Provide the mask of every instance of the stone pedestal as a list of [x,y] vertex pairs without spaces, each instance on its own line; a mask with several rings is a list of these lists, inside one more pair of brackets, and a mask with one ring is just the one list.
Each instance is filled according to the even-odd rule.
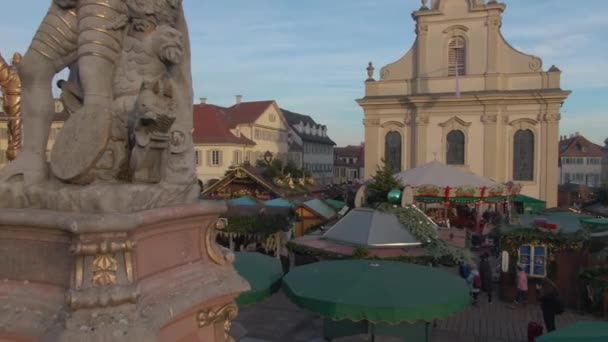
[[232,268],[233,254],[215,243],[215,233],[226,226],[226,221],[218,217],[226,210],[224,203],[210,202],[150,210],[129,214],[81,214],[29,209],[0,209],[0,341],[206,341],[232,341],[228,334],[231,320],[235,318],[238,310],[233,300],[241,292],[249,289],[249,285]]

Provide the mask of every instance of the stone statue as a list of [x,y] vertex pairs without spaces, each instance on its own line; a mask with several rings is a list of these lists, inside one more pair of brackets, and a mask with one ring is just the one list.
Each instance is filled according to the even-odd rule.
[[0,86],[3,96],[3,109],[8,117],[8,147],[6,152],[6,156],[9,161],[15,159],[21,148],[22,141],[21,126],[21,97],[22,87],[21,80],[18,74],[17,67],[23,57],[19,54],[15,53],[12,60],[12,65],[8,64],[0,54]]
[[[198,194],[192,138],[192,88],[188,34],[181,0],[54,0],[19,67],[23,88],[23,127],[25,139],[22,154],[0,172],[0,194],[11,194],[0,200],[0,207],[12,207],[19,203],[45,209],[45,203],[53,202],[54,209],[74,208],[74,201],[83,201],[83,192],[89,192],[91,197],[110,191],[113,197],[129,196],[130,191],[149,192],[150,201],[142,199],[128,210],[142,209],[194,201]],[[48,165],[46,154],[48,134],[54,113],[51,81],[55,74],[67,67],[71,68],[69,79],[58,83],[62,91],[61,97],[69,117],[54,143]],[[106,204],[95,210],[102,211],[122,210]]]
[[368,64],[367,71],[368,77],[366,81],[374,81],[374,76],[375,66],[374,68],[372,62],[369,62]]

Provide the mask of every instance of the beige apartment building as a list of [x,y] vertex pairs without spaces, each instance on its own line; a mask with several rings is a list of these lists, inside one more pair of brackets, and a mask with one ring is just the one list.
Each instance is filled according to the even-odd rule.
[[[47,146],[47,158],[50,154],[50,151],[56,138],[58,133],[64,125],[65,120],[67,120],[67,114],[64,113],[63,104],[60,100],[55,100],[55,113],[49,134],[49,140]],[[6,155],[6,151],[8,147],[8,118],[2,110],[2,100],[0,97],[0,169],[8,162]]]
[[289,127],[279,107],[275,101],[265,101],[243,102],[241,97],[237,96],[235,105],[228,107],[222,107],[206,103],[206,99],[201,99],[201,103],[194,105],[194,130],[193,135],[198,178],[206,185],[209,180],[221,179],[229,168],[247,161],[254,165],[259,160],[264,159],[265,154],[269,151],[273,158],[278,158],[286,162],[288,154],[288,135]]
[[545,200],[550,207],[557,205],[557,189],[559,180],[558,153],[560,109],[570,92],[560,89],[561,71],[554,65],[545,72],[540,58],[517,50],[508,43],[501,32],[502,17],[507,5],[496,1],[470,0],[435,0],[412,13],[417,35],[412,47],[403,57],[381,69],[379,80],[374,80],[374,70],[370,63],[364,98],[357,100],[364,110],[365,142],[365,178],[372,177],[383,158],[396,171],[412,168],[436,159],[447,164],[468,169],[473,172],[500,181],[514,181],[522,185],[524,194]]

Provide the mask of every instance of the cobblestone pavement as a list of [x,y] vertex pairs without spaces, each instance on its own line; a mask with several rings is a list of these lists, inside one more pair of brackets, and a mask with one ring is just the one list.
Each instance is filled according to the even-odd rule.
[[[487,303],[486,297],[482,296],[479,304],[468,308],[459,313],[439,322],[433,333],[432,342],[521,342],[526,341],[527,325],[529,321],[543,322],[540,310],[537,305],[530,305],[525,308],[512,309],[505,303],[497,301],[491,304]],[[319,342],[324,341],[322,337],[322,319],[315,315],[299,308],[290,302],[283,293],[279,292],[272,297],[260,303],[242,308],[238,317],[233,325],[232,334],[239,342]],[[557,328],[571,324],[581,319],[593,319],[593,316],[582,316],[571,312],[567,312],[557,318]],[[367,336],[356,336],[334,340],[334,342],[361,342],[369,340]],[[377,337],[376,342],[391,342],[400,340],[384,337]]]

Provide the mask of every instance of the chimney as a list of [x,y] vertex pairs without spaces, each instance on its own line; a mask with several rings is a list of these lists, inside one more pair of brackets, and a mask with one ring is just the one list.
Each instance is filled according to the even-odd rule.
[[205,97],[201,97],[200,100],[200,104],[207,104],[207,98]]
[[242,95],[238,95],[234,96],[236,97],[236,102],[237,106],[239,104],[241,104],[242,100]]

